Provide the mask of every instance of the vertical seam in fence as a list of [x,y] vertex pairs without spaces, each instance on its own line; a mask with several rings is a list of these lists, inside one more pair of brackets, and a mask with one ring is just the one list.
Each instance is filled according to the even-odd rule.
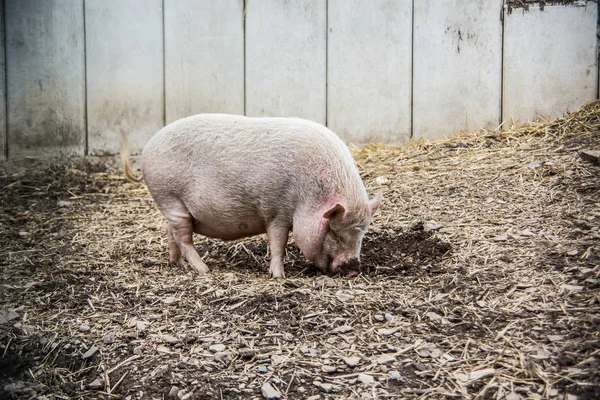
[[165,35],[165,0],[162,0],[162,58],[163,66],[162,64],[163,70],[163,89],[162,93],[163,107],[163,126],[165,126],[167,122],[167,116],[166,112],[167,108],[166,101],[167,101],[166,96],[166,49],[165,42],[166,44]]
[[595,95],[597,100],[600,99],[600,2],[597,2],[597,19],[596,42],[596,55],[595,53],[596,61],[596,67],[597,65],[596,72],[596,91]]
[[501,29],[501,50],[500,54],[501,58],[500,73],[500,94],[499,115],[499,119],[498,123],[500,128],[502,129],[504,114],[503,116],[504,109],[503,105],[504,101],[504,59],[505,37],[505,8],[504,3],[506,2],[502,0],[500,13]]
[[3,28],[4,60],[4,83],[5,91],[4,95],[5,101],[5,142],[3,145],[3,150],[6,160],[9,156],[9,113],[8,90],[8,78],[7,45],[7,27],[6,12],[5,10],[6,6],[6,2],[2,0],[2,8]]
[[411,47],[410,70],[410,96],[409,105],[410,109],[409,116],[410,120],[409,129],[409,140],[414,138],[414,133],[414,59],[415,27],[415,1],[413,0],[411,2]]
[[86,20],[86,13],[85,9],[86,1],[82,0],[83,5],[82,9],[83,21],[83,42],[84,72],[84,78],[83,82],[84,86],[84,121],[85,143],[84,155],[89,157],[89,136],[88,113],[88,103],[87,82],[88,84],[87,75],[87,43]]
[[329,60],[328,58],[329,52],[329,43],[328,39],[329,27],[329,8],[328,6],[329,0],[326,0],[325,5],[325,15],[326,19],[325,24],[325,126],[328,126],[328,93],[329,68],[328,64]]
[[243,33],[243,115],[247,115],[246,100],[247,83],[246,82],[247,77],[246,76],[246,18],[247,0],[243,0],[243,13],[242,17]]

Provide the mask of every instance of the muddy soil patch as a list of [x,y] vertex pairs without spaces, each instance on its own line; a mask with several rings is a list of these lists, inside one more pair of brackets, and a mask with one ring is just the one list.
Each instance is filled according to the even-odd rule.
[[405,274],[436,273],[444,272],[439,266],[443,256],[448,254],[451,250],[451,245],[435,236],[433,231],[426,231],[422,223],[418,223],[406,229],[390,228],[382,228],[373,233],[366,236],[363,243],[362,256],[365,269],[368,273],[387,275]]
[[[421,221],[405,228],[399,227],[377,227],[365,235],[362,247],[360,273],[366,274],[391,275],[414,273],[419,274],[424,272],[431,273],[442,272],[439,265],[443,256],[451,251],[451,245],[435,236],[435,232],[425,230]],[[264,238],[256,238],[242,240],[234,243],[205,239],[196,248],[210,267],[225,272],[234,270],[255,272],[267,270],[269,261],[268,247]],[[284,262],[286,273],[288,277],[317,276],[323,274],[320,269],[305,259],[301,252],[295,244],[291,243],[286,246],[286,255]],[[147,265],[153,262],[142,258],[141,262]],[[343,276],[357,271],[341,271]]]

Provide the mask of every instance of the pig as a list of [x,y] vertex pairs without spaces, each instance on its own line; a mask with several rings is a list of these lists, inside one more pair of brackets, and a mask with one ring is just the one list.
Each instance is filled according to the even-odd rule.
[[335,273],[347,270],[356,271],[359,263],[362,239],[381,200],[381,193],[370,199],[349,149],[335,133],[318,123],[298,118],[258,118],[221,114],[199,114],[175,121],[157,132],[148,142],[142,152],[141,163],[142,174],[136,177],[131,170],[127,152],[123,153],[125,175],[132,180],[144,180],[156,204],[168,222],[169,262],[183,267],[183,257],[201,275],[209,270],[194,247],[192,237],[194,232],[212,238],[232,240],[266,233],[270,252],[270,275],[274,278],[285,278],[283,261],[289,233],[293,232],[295,242],[306,258],[326,273]]

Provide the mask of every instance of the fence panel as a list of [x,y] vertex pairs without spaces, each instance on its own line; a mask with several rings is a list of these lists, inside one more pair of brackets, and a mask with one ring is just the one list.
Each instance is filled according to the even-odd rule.
[[45,1],[31,0],[5,0],[6,52],[6,78],[7,84],[9,157],[14,158],[72,154],[84,155],[85,147],[85,113],[83,0],[49,0]]
[[411,0],[380,0],[367,2],[359,0],[329,0],[328,25],[327,121],[329,126],[346,140],[354,143],[379,142],[406,142],[410,137],[410,113],[412,10]]
[[413,117],[413,137],[439,138],[451,135],[461,130],[470,130],[482,127],[496,128],[500,121],[502,51],[502,29],[501,20],[502,0],[475,0],[463,3],[457,8],[454,0],[420,0],[415,2],[414,18],[415,30],[414,36]]
[[[5,24],[4,17],[4,13],[0,14],[0,88],[0,156],[0,160],[6,159],[7,152],[6,119],[6,80],[1,78],[6,76],[5,52],[4,29]],[[4,10],[4,0],[0,0],[0,10]]]
[[121,131],[127,135],[134,153],[139,152],[151,136],[163,126],[164,120],[162,6],[162,0],[139,0],[133,1],[111,0],[86,0],[87,93],[88,101],[88,131],[89,153],[94,155],[113,154],[119,152]]
[[0,159],[60,155],[99,155],[119,153],[121,131],[128,136],[134,153],[139,153],[149,138],[167,122],[196,113],[219,112],[260,116],[296,116],[327,124],[348,142],[361,143],[373,141],[402,142],[411,137],[441,138],[465,130],[497,127],[501,121],[524,123],[541,115],[551,119],[598,97],[598,3],[589,0],[571,5],[536,5],[504,11],[501,0],[474,0],[457,7],[454,0],[372,0],[308,0],[300,2],[281,0],[0,0],[5,19],[0,19],[0,46],[0,71],[6,74],[0,85]]
[[250,116],[292,116],[310,119],[320,123],[325,123],[326,113],[326,2],[321,0],[290,1],[280,0],[247,0],[246,13],[246,114]]
[[243,0],[165,0],[165,61],[166,119],[167,123],[183,117],[199,113],[212,112],[238,114],[244,114],[244,61]]
[[560,116],[568,109],[574,109],[587,102],[596,98],[598,73],[597,66],[597,4],[587,3],[587,6],[545,6],[542,12],[539,7],[530,7],[530,11],[516,10],[505,14],[504,66],[503,85],[503,121],[527,122],[541,116],[550,118]]

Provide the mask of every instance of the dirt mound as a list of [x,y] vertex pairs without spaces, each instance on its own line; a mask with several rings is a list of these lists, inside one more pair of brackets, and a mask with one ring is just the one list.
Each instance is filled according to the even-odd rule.
[[400,274],[418,274],[422,271],[427,272],[440,272],[440,263],[443,256],[451,251],[451,245],[434,236],[433,231],[424,230],[423,223],[419,223],[405,230],[394,228],[382,228],[376,233],[366,236],[363,244],[362,255],[363,263],[369,272],[389,275]]

